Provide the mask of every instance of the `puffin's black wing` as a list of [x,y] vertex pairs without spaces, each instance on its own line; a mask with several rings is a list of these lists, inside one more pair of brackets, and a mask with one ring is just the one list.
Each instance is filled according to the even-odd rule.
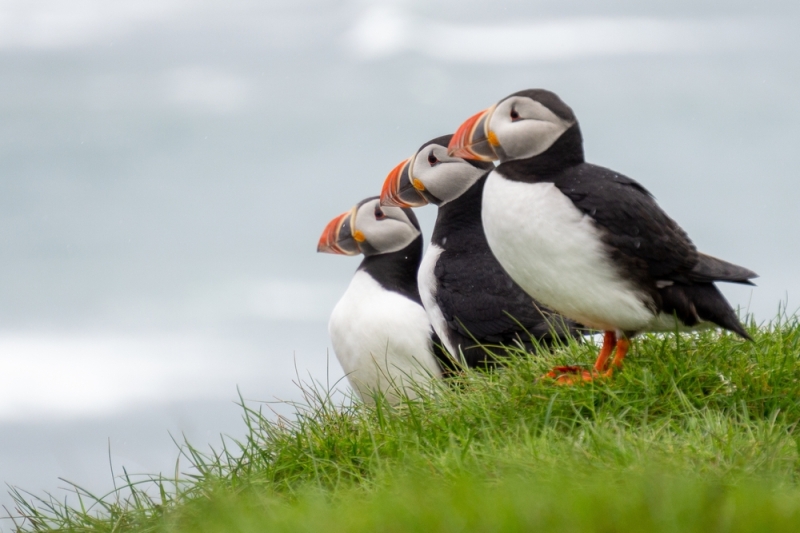
[[443,251],[433,272],[437,281],[436,300],[449,327],[463,339],[462,346],[475,345],[475,340],[484,345],[511,344],[518,341],[530,346],[530,335],[547,345],[557,337],[563,339],[569,336],[580,336],[575,330],[575,324],[557,315],[551,318],[546,318],[550,313],[545,309],[539,309],[532,300],[504,271],[487,246],[486,250],[464,253]]
[[689,327],[701,321],[711,321],[746,338],[750,338],[731,307],[712,282],[723,281],[750,284],[750,279],[757,277],[755,273],[747,269],[698,252],[684,231],[658,206],[650,193],[635,181],[608,169],[584,163],[553,177],[552,181],[582,212],[594,219],[609,250],[614,263],[624,270],[623,275],[640,283],[640,287],[650,292],[661,311],[675,314]]
[[651,286],[657,281],[668,281],[691,282],[690,273],[699,261],[699,254],[684,230],[661,209],[647,190],[637,182],[606,168],[584,163],[570,168],[552,179],[557,188],[571,200],[577,208],[594,220],[601,231],[601,236],[611,252],[612,260],[626,270],[625,274]]

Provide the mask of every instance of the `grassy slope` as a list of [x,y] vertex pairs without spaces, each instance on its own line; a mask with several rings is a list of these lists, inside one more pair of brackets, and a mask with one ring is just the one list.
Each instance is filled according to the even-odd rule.
[[553,364],[592,361],[597,347],[571,345],[543,358],[516,356],[507,368],[491,373],[471,372],[452,389],[445,387],[428,397],[395,410],[387,407],[335,406],[312,391],[296,422],[270,423],[257,412],[247,409],[248,440],[211,456],[185,449],[200,473],[183,481],[176,495],[167,482],[140,489],[168,503],[156,506],[141,490],[124,499],[108,499],[90,509],[68,508],[54,502],[28,501],[25,511],[34,518],[21,524],[24,530],[115,531],[399,531],[531,530],[538,527],[552,531],[800,531],[800,436],[796,428],[800,413],[800,323],[794,318],[751,330],[756,341],[747,344],[727,334],[644,336],[636,341],[625,370],[609,382],[561,388],[536,379]]

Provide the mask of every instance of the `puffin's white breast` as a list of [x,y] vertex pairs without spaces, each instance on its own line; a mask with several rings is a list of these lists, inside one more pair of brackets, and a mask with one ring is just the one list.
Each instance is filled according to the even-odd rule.
[[497,259],[515,281],[531,296],[562,314],[589,327],[606,330],[644,330],[654,317],[644,302],[647,298],[627,280],[622,278],[604,249],[599,232],[593,220],[576,208],[574,204],[551,183],[528,183],[508,180],[494,170],[488,178],[484,190],[482,218],[488,242]]
[[353,278],[346,292],[334,308],[329,323],[329,332],[335,353],[351,384],[364,401],[370,402],[372,397],[371,391],[382,391],[393,403],[399,399],[398,390],[404,389],[409,398],[415,396],[412,381],[422,385],[432,377],[439,377],[441,373],[432,351],[430,335],[431,329],[426,312],[419,304],[399,294],[385,289],[366,272],[358,271]]
[[448,334],[450,329],[447,324],[442,311],[436,301],[437,282],[434,274],[435,268],[443,249],[436,245],[431,243],[428,248],[419,267],[418,274],[418,283],[421,300],[429,319],[430,323],[451,356],[455,357],[459,357],[459,353],[453,345]]

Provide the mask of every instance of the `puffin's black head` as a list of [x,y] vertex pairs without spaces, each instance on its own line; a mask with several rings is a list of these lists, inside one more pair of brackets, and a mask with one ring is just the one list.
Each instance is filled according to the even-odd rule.
[[454,156],[485,161],[497,160],[501,162],[534,158],[543,154],[557,144],[564,153],[559,155],[571,163],[578,159],[583,160],[582,140],[578,123],[573,111],[555,93],[542,89],[528,89],[510,95],[488,109],[473,116],[460,126],[449,145],[449,153]]
[[351,255],[362,253],[366,256],[395,252],[403,249],[415,240],[421,233],[419,222],[411,210],[394,207],[381,207],[378,197],[370,197],[360,202],[349,211],[337,216],[328,223],[320,238],[317,252]]
[[428,204],[442,205],[459,197],[467,190],[482,176],[495,167],[491,162],[468,160],[458,157],[450,157],[447,152],[447,147],[453,136],[445,135],[426,142],[415,154],[395,167],[386,178],[382,189],[381,204],[385,206],[418,207]]

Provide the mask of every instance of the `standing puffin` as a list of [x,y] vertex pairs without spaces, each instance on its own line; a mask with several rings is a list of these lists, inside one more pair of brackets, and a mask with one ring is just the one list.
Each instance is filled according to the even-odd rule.
[[445,362],[447,356],[436,350],[439,340],[434,335],[418,293],[416,275],[422,256],[423,243],[418,221],[411,210],[394,207],[381,207],[377,196],[360,202],[349,211],[331,220],[323,232],[317,248],[317,252],[365,256],[345,293],[335,306],[329,321],[329,332],[335,353],[351,384],[363,401],[372,403],[376,392],[382,392],[391,403],[398,403],[403,395],[414,399],[419,386],[429,379],[441,377],[442,372],[436,357]]
[[[622,364],[632,336],[641,331],[666,331],[716,325],[750,339],[730,305],[714,285],[715,280],[747,284],[758,275],[749,270],[698,252],[686,233],[657,204],[651,194],[639,183],[614,171],[584,162],[581,131],[573,111],[556,94],[539,88],[515,93],[463,123],[449,144],[449,155],[484,161],[500,160],[499,166],[489,175],[484,189],[482,218],[490,248],[511,277],[530,295],[560,313],[591,328],[605,331],[603,346],[592,371],[581,371],[574,367],[563,367],[548,374],[565,383],[609,375]],[[607,359],[617,350],[610,366]]]
[[453,135],[446,135],[427,142],[410,158],[399,164],[386,178],[381,195],[381,204],[385,206],[418,207],[433,203],[439,207],[431,241],[420,266],[418,280],[422,302],[435,331],[451,355],[470,367],[483,366],[494,361],[502,353],[492,349],[495,345],[517,343],[532,349],[532,338],[548,346],[556,339],[565,342],[569,336],[579,336],[574,323],[550,312],[538,304],[511,279],[491,252],[484,233],[480,216],[483,190],[486,177],[495,166],[490,162],[472,161],[447,155],[447,147]]

